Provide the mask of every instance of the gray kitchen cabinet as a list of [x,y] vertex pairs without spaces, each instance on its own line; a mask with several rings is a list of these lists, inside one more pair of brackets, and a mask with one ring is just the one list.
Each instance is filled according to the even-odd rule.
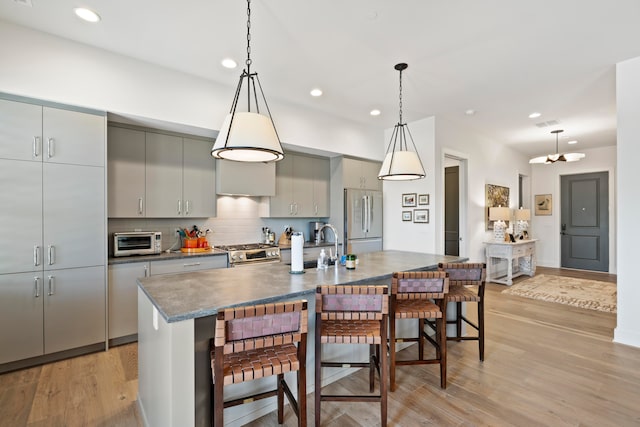
[[108,159],[107,163],[108,195],[108,217],[132,218],[145,216],[145,131],[136,130],[109,125],[108,130]]
[[45,270],[43,279],[44,309],[44,353],[48,354],[80,347],[105,341],[106,320],[105,311],[105,303],[106,293],[104,284],[105,280],[105,267],[101,266],[60,270]]
[[375,162],[349,158],[342,158],[343,182],[344,188],[356,188],[374,190],[382,190],[382,181],[377,178],[381,166],[381,162]]
[[42,355],[44,351],[43,324],[43,303],[44,299],[43,288],[43,272],[32,273],[0,274],[0,364]]
[[110,340],[126,337],[130,337],[129,341],[133,341],[138,330],[137,307],[137,290],[138,288],[136,280],[141,277],[148,277],[150,269],[149,262],[137,262],[131,263],[110,265],[108,269],[109,297],[108,305],[109,309],[109,331],[108,335]]
[[3,123],[0,127],[0,158],[19,160],[28,160],[41,161],[42,157],[42,107],[38,105],[4,99],[0,99],[0,115]]
[[19,272],[42,271],[43,267],[42,260],[43,253],[42,216],[42,163],[27,161],[19,161],[0,159],[0,200],[4,201],[0,210],[0,274]]
[[[240,162],[218,159],[216,162],[216,193],[220,195],[272,196],[276,195],[276,165],[274,162],[266,163],[256,163]],[[276,163],[281,163],[282,160]]]
[[152,276],[164,274],[168,274],[188,272],[204,270],[210,269],[225,268],[227,267],[227,256],[225,253],[220,255],[195,257],[186,257],[172,260],[152,261],[150,267],[150,272]]
[[329,180],[329,162],[325,159],[288,153],[285,158],[276,164],[276,195],[270,199],[270,217],[285,217],[289,216],[308,217],[329,216],[329,207],[328,198]]
[[56,164],[45,164],[43,174],[43,228],[44,232],[43,247],[43,261],[46,269],[64,269],[88,266],[104,265],[106,257],[104,169],[100,167]]
[[119,218],[151,217],[156,218],[192,217],[202,218],[216,216],[215,185],[215,160],[210,155],[212,141],[129,128],[115,125],[109,125],[108,156],[109,208],[109,218]]
[[184,216],[201,218],[206,217],[214,217],[216,214],[215,173],[215,160],[210,154],[212,142],[207,140],[201,140],[189,138],[183,138],[183,177],[182,175],[183,212]]
[[[105,341],[105,272],[106,250],[105,173],[105,113],[63,106],[58,107],[23,97],[18,101],[0,93],[0,111],[10,113],[11,120],[2,124],[0,133],[2,154],[9,158],[0,159],[0,196],[5,203],[0,211],[0,296],[3,325],[13,325],[20,333],[1,332],[0,364],[98,343]],[[17,349],[5,353],[4,348]]]
[[104,116],[91,113],[67,109],[39,105],[31,102],[23,102],[6,99],[0,99],[0,117],[10,125],[0,127],[0,158],[19,160],[28,160],[42,162],[104,166],[104,145],[94,143],[97,136],[104,141]]

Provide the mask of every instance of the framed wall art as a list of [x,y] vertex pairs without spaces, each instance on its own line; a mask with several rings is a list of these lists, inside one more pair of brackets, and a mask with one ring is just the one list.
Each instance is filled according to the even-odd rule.
[[420,194],[418,197],[418,205],[429,205],[429,194]]
[[509,207],[509,188],[492,184],[486,184],[485,207],[485,218],[486,230],[493,230],[493,221],[489,221],[489,208],[494,207]]
[[410,211],[402,211],[402,221],[412,221],[412,212]]
[[416,223],[429,223],[429,210],[427,209],[415,209],[413,212],[413,222]]
[[542,194],[540,195],[535,195],[535,215],[538,216],[552,215],[552,194]]
[[402,194],[402,207],[413,207],[417,206],[417,197],[416,193],[409,193],[407,194]]

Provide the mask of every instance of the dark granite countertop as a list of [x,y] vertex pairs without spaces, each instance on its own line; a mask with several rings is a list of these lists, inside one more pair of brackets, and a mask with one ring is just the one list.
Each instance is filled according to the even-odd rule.
[[436,269],[439,262],[459,262],[467,260],[461,257],[397,251],[382,251],[359,255],[359,264],[355,270],[348,270],[342,266],[332,266],[327,270],[307,269],[304,274],[290,274],[288,265],[281,263],[269,263],[170,275],[162,275],[138,279],[139,286],[168,323],[214,315],[221,309],[236,306],[266,303],[293,298],[313,298],[316,286],[321,285],[364,283],[389,283],[392,272]]
[[147,255],[137,255],[121,257],[111,257],[107,260],[109,265],[133,263],[142,262],[167,260],[185,258],[193,258],[198,257],[227,255],[227,252],[217,248],[214,248],[209,251],[193,253],[184,253],[180,251],[174,252],[162,252],[161,254]]

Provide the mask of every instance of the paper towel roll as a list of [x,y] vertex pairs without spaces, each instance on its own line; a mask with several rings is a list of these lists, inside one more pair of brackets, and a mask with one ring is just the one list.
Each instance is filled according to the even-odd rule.
[[291,272],[302,272],[304,268],[303,250],[304,242],[304,237],[302,232],[293,232],[291,239]]

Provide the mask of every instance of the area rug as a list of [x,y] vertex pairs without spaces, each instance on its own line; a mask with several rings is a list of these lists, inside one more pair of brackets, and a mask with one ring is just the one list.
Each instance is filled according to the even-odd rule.
[[502,293],[551,302],[559,303],[582,308],[606,312],[617,313],[616,284],[612,283],[568,277],[541,274],[517,283],[502,291]]

